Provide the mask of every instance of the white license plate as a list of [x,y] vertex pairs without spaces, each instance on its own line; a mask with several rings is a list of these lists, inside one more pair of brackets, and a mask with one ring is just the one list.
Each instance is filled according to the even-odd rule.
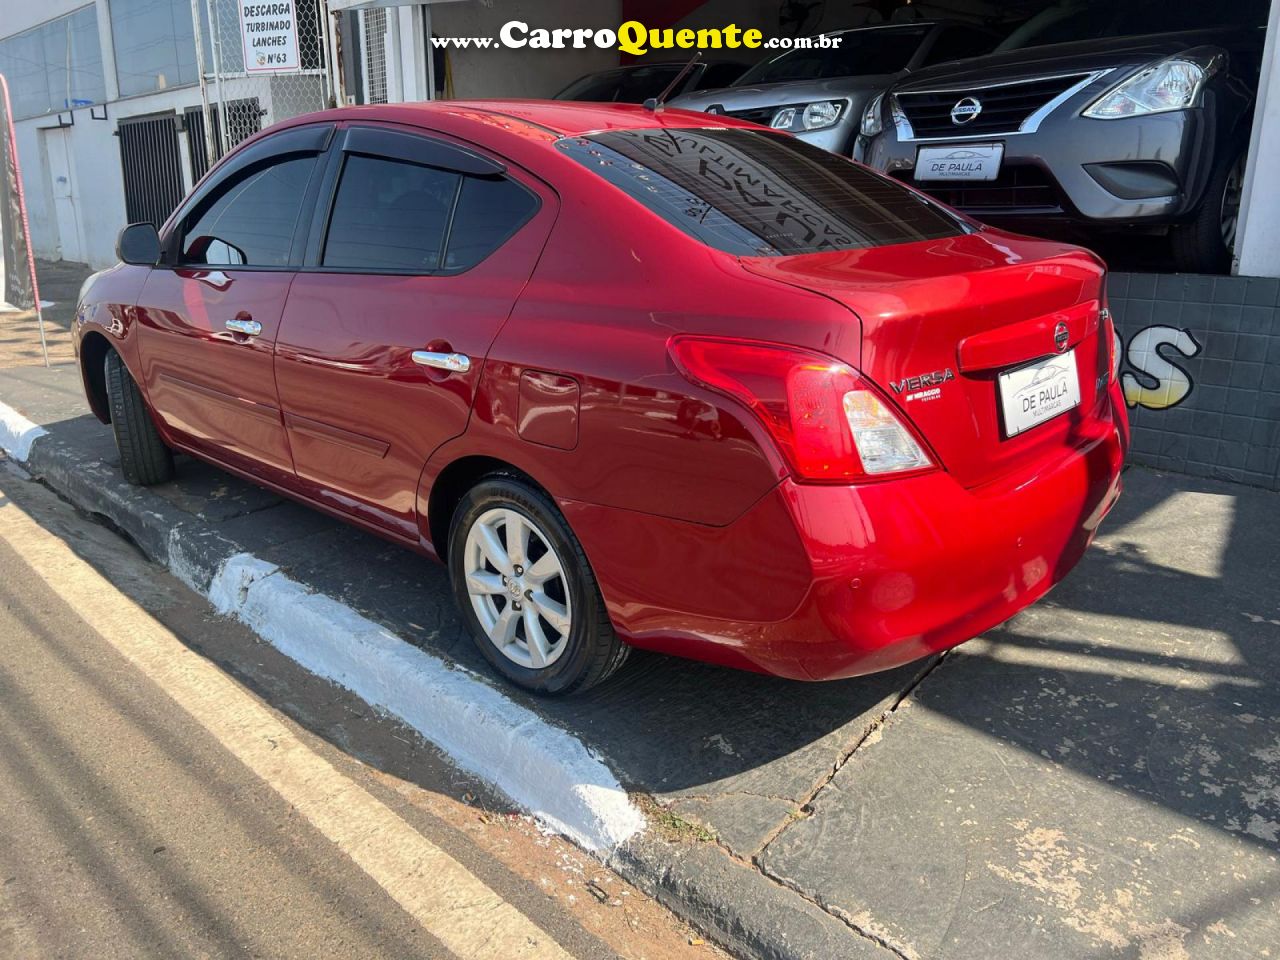
[[1075,352],[1072,351],[1001,373],[998,379],[1006,436],[1015,436],[1071,410],[1078,406],[1081,400],[1081,390]]
[[936,147],[921,147],[918,151],[914,175],[916,181],[993,181],[998,178],[1003,158],[1004,143],[971,144]]

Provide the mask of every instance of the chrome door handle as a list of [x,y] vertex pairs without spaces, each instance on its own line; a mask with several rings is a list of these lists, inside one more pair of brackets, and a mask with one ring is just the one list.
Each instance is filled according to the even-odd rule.
[[455,372],[463,373],[468,372],[471,366],[471,361],[468,356],[458,353],[441,353],[426,351],[414,351],[411,356],[414,363],[423,366]]
[[226,321],[225,325],[226,329],[234,333],[252,337],[256,337],[260,335],[262,331],[262,327],[260,323],[256,321],[245,319],[234,319]]

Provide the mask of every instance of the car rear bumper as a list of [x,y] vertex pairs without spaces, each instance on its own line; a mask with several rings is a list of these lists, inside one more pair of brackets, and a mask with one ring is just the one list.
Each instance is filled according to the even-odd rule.
[[627,641],[639,647],[802,680],[839,679],[888,669],[957,645],[1006,620],[1047,593],[1078,563],[1119,494],[1128,430],[1119,390],[1112,388],[1113,417],[1096,423],[1096,433],[1077,451],[982,488],[967,489],[945,472],[851,487],[784,482],[729,527],[713,528],[571,502],[561,503],[593,565],[616,628]]
[[1188,217],[1197,207],[1214,160],[1214,131],[1202,109],[1115,120],[1095,120],[1074,115],[1053,117],[1035,133],[983,138],[982,142],[1003,142],[1005,150],[1000,179],[992,184],[961,182],[915,182],[916,153],[921,146],[965,146],[965,141],[902,141],[892,129],[870,141],[860,140],[854,155],[874,168],[913,185],[977,219],[996,223],[1032,220],[1059,220],[1093,224],[1131,225],[1172,223]]

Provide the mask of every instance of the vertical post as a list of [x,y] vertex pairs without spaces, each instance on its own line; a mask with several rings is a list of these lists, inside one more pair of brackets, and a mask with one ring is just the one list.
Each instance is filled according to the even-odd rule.
[[[315,0],[314,14],[319,18],[320,37],[325,63],[324,80],[326,87],[325,105],[331,107],[343,105],[339,97],[343,88],[341,76],[341,61],[336,38],[337,32],[335,25],[330,23],[330,16],[325,0]],[[338,16],[336,11],[332,16]]]
[[423,26],[422,32],[424,44],[424,52],[426,64],[427,94],[425,99],[432,100],[436,99],[436,91],[435,60],[434,53],[432,8],[431,4],[425,4],[420,7],[422,12]]
[[213,143],[212,119],[209,104],[203,42],[203,28],[201,20],[200,0],[191,0],[197,66],[201,99],[203,135],[206,153],[206,171],[213,166],[215,158]]
[[409,99],[406,95],[405,90],[400,21],[401,8],[387,8],[385,17],[386,29],[384,40],[384,58],[386,63],[387,103],[402,103]]
[[37,275],[28,219],[17,144],[8,85],[6,78],[0,73],[0,93],[3,97],[8,143],[12,153],[16,191],[27,256],[44,365],[50,368],[50,363]]
[[1280,27],[1280,0],[1272,0],[1249,150],[1249,157],[1241,204],[1241,210],[1235,255],[1238,274],[1243,276],[1280,277],[1280,185],[1271,172],[1275,157],[1280,151],[1280,39],[1276,36]]
[[[210,26],[213,35],[211,46],[214,63],[215,90],[218,102],[219,133],[224,155],[231,150],[229,125],[227,121],[225,97],[222,84],[223,66],[221,60],[221,31],[217,11],[214,6],[217,0],[204,0],[209,14]],[[211,164],[213,160],[212,154],[209,159]]]

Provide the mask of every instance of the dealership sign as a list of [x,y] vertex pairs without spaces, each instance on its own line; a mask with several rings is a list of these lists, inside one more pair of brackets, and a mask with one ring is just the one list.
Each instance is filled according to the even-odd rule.
[[242,0],[238,5],[243,45],[245,71],[251,73],[282,71],[295,71],[299,69],[299,52],[296,14],[294,0],[273,0],[269,2],[253,2]]

